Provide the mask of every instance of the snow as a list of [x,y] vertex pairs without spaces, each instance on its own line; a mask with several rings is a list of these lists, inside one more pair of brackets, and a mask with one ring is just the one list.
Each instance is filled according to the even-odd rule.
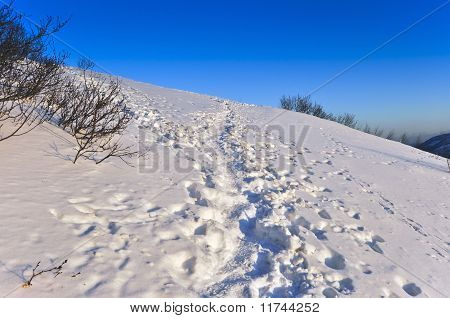
[[[0,291],[2,296],[19,297],[450,297],[449,253],[450,237],[450,175],[444,159],[395,142],[382,139],[325,120],[272,108],[246,105],[223,99],[153,86],[124,79],[122,83],[136,117],[123,139],[130,144],[145,139],[146,158],[133,168],[114,158],[100,165],[85,160],[72,165],[70,137],[57,128],[47,124],[22,137],[0,143],[1,180],[0,185]],[[21,288],[39,260],[41,269],[59,265],[64,259],[68,260],[61,275],[44,274],[37,277],[30,288]],[[300,141],[308,126],[305,142]]]

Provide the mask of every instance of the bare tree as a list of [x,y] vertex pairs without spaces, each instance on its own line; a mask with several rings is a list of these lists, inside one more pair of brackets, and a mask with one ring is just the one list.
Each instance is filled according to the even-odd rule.
[[386,137],[386,139],[391,140],[393,140],[395,137],[395,131],[393,130],[391,130]]
[[384,130],[379,128],[380,127],[376,127],[372,132],[372,134],[376,136],[381,137],[383,136]]
[[307,114],[312,114],[313,103],[311,101],[309,96],[305,96],[303,97],[299,95],[298,96],[293,98],[295,106],[294,107],[296,112],[299,112]]
[[73,160],[75,164],[80,157],[92,160],[98,164],[111,157],[116,157],[128,163],[125,159],[134,156],[137,152],[132,150],[132,146],[124,146],[121,141],[121,135],[126,128],[132,117],[130,110],[126,107],[125,100],[118,80],[104,75],[96,74],[84,68],[81,76],[74,80],[68,80],[57,98],[53,102],[58,110],[57,124],[75,138],[76,144],[76,153]]
[[419,133],[419,135],[417,135],[416,140],[414,146],[415,148],[420,149],[421,149],[422,143],[422,137]]
[[281,108],[287,110],[294,110],[294,103],[293,99],[289,96],[282,96],[280,100]]
[[342,115],[338,115],[336,118],[336,122],[355,129],[358,123],[356,119],[354,114],[346,113]]
[[401,137],[400,140],[400,142],[404,144],[408,144],[408,137],[405,132]]
[[317,103],[316,102],[312,108],[311,116],[312,115],[319,118],[331,120],[334,120],[334,118],[332,114],[328,113],[324,110],[323,106]]
[[91,159],[99,163],[111,157],[125,158],[133,155],[132,149],[121,144],[120,137],[131,118],[131,114],[127,108],[117,79],[97,75],[89,71],[93,64],[84,58],[79,65],[82,69],[82,76],[70,76],[63,67],[65,55],[50,54],[52,46],[50,36],[61,29],[65,23],[49,18],[38,26],[24,24],[22,15],[15,13],[11,6],[0,6],[0,141],[29,132],[44,121],[49,121],[57,117],[57,124],[73,136],[77,144],[74,163],[81,157]]
[[372,134],[372,131],[369,125],[368,126],[367,122],[365,126],[360,128],[359,130],[360,130],[366,133],[371,134]]
[[65,24],[48,17],[39,27],[28,27],[22,22],[22,17],[14,12],[11,6],[3,5],[0,9],[0,141],[16,136],[20,136],[28,132],[44,121],[52,117],[56,110],[49,104],[50,96],[57,90],[63,71],[62,65],[64,60],[64,55],[48,55],[49,48],[49,36],[62,28]]

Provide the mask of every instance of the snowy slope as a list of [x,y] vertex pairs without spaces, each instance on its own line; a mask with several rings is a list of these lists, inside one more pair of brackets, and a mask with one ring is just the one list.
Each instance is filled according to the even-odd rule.
[[[0,290],[2,296],[21,297],[351,297],[450,297],[449,247],[450,243],[450,175],[443,159],[404,145],[365,134],[334,123],[309,116],[266,107],[244,105],[211,97],[124,80],[124,87],[137,117],[124,138],[136,144],[141,129],[148,152],[141,169],[114,160],[98,165],[85,160],[74,166],[68,159],[71,153],[71,139],[57,128],[46,125],[19,139],[10,139],[0,144],[1,179],[0,184]],[[61,275],[44,274],[36,278],[30,288],[21,287],[39,260],[43,269],[59,263],[68,260]],[[304,126],[310,126],[305,142],[299,144]]]

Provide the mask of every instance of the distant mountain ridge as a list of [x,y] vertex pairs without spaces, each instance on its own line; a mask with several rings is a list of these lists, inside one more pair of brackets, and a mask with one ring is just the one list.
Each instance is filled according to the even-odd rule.
[[420,149],[446,158],[450,158],[450,133],[446,134],[444,134],[437,136],[436,136],[426,141],[420,145]]

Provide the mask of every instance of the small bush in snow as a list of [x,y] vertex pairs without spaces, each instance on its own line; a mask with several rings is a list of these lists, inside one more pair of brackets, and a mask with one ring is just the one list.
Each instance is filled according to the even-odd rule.
[[73,160],[75,164],[80,157],[92,160],[98,164],[111,157],[116,157],[122,159],[131,157],[136,153],[131,150],[131,146],[127,147],[122,145],[120,138],[132,117],[125,104],[125,99],[121,92],[120,84],[117,79],[93,73],[87,69],[88,65],[83,63],[82,75],[74,80],[67,80],[61,92],[53,102],[58,110],[57,124],[75,138],[76,146],[76,152]]

